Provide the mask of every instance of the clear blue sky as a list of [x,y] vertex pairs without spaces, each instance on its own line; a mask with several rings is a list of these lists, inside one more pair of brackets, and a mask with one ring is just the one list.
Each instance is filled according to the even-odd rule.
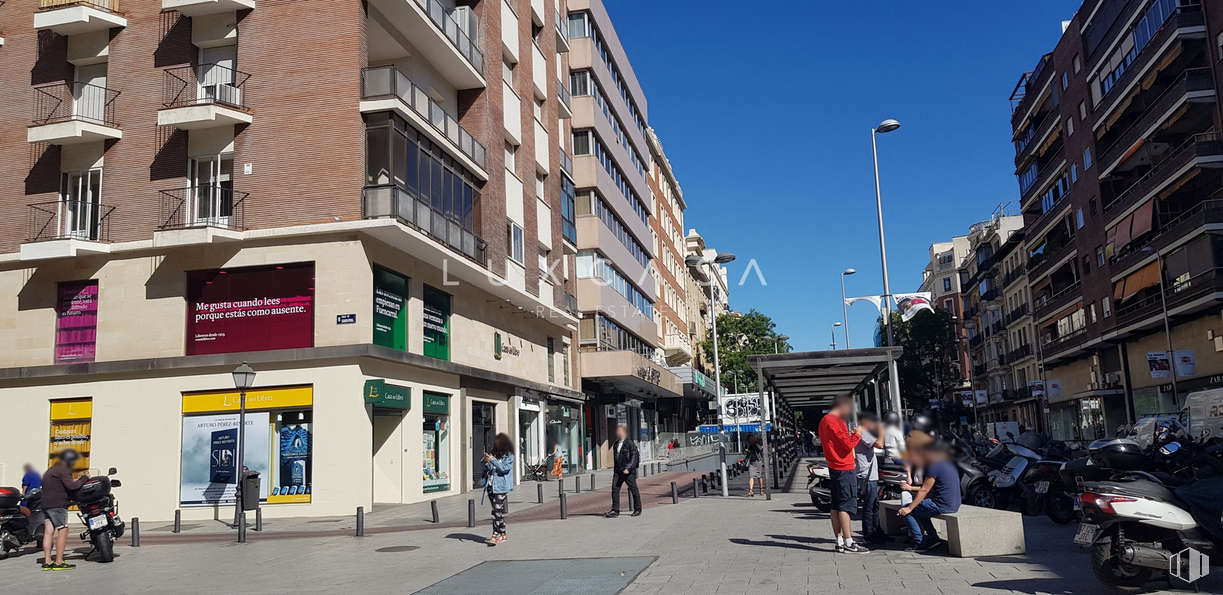
[[[962,234],[1004,202],[1019,199],[1010,138],[1010,94],[1022,73],[1032,69],[1061,36],[1061,22],[1072,17],[1080,0],[807,1],[762,4],[688,0],[604,0],[648,99],[649,123],[657,130],[683,188],[688,205],[685,227],[698,229],[712,247],[739,256],[730,266],[732,309],[756,309],[772,317],[797,350],[828,349],[831,323],[841,320],[839,272],[851,266],[859,273],[846,279],[849,296],[882,293],[869,130],[887,117],[902,121],[901,130],[879,137],[886,234],[892,293],[917,291],[931,243]],[[877,311],[861,302],[850,310],[851,339],[855,347],[870,346]],[[751,258],[758,262],[768,286],[761,286],[753,274],[744,286],[736,285]]]

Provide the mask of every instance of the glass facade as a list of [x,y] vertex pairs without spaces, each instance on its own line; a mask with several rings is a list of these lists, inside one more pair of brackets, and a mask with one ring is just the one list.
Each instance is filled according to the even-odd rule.
[[576,406],[556,403],[547,405],[547,449],[549,453],[555,449],[562,462],[562,472],[567,473],[576,473],[581,469],[584,458],[581,416],[581,410]]

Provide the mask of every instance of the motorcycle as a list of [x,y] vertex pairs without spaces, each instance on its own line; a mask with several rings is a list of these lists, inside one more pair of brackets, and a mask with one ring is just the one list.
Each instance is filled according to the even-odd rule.
[[826,464],[815,462],[807,465],[809,475],[807,485],[810,498],[813,505],[819,510],[826,513],[831,511],[830,475]]
[[964,503],[984,508],[996,508],[998,497],[994,487],[987,473],[993,465],[1003,466],[1004,464],[996,461],[982,462],[977,451],[978,447],[958,434],[948,434],[953,454],[951,460],[959,472],[961,485],[961,492]]
[[98,552],[100,561],[104,563],[112,562],[114,558],[113,544],[124,534],[125,526],[118,513],[118,500],[111,496],[112,487],[121,487],[121,480],[109,478],[118,472],[113,466],[105,476],[91,477],[77,492],[75,497],[78,507],[78,515],[87,528],[80,535],[81,539],[91,544],[93,550]]
[[[41,508],[41,488],[30,489],[24,496],[17,488],[0,487],[0,559],[7,558],[11,553],[19,550],[23,546],[32,544],[36,545],[41,543],[44,531],[43,514]],[[26,506],[30,512],[28,518],[19,506],[22,500],[26,501]]]

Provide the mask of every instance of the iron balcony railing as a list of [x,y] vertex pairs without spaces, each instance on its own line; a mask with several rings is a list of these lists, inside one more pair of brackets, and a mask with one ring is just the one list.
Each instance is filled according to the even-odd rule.
[[96,201],[80,200],[66,198],[62,200],[27,205],[27,231],[26,240],[32,242],[63,239],[71,239],[110,242],[110,216],[114,210],[114,206],[103,205]]
[[[1213,268],[1179,282],[1168,284],[1165,291],[1168,308],[1176,306],[1211,293],[1223,290],[1223,269]],[[1162,314],[1162,306],[1158,289],[1140,300],[1125,304],[1116,310],[1118,325],[1131,323],[1153,316]]]
[[1114,209],[1130,206],[1148,195],[1164,181],[1166,176],[1178,171],[1199,157],[1223,155],[1223,138],[1220,134],[1212,132],[1194,135],[1160,162],[1154,165],[1150,171],[1108,203],[1104,209],[1106,213]]
[[115,115],[115,101],[120,91],[83,83],[55,83],[34,88],[34,108],[33,121],[36,126],[77,120],[100,124],[111,127],[118,127]]
[[447,7],[436,0],[414,0],[426,14],[429,18],[466,60],[483,76],[484,70],[484,55],[468,34],[454,19],[447,11]]
[[[1191,207],[1177,216],[1162,224],[1156,229],[1154,234],[1149,235],[1139,242],[1132,242],[1121,252],[1109,259],[1111,264],[1116,265],[1122,263],[1137,254],[1142,254],[1142,248],[1149,245],[1156,249],[1162,249],[1172,242],[1180,238],[1183,234],[1207,224],[1223,223],[1223,199],[1213,198],[1201,202]],[[1214,193],[1214,198],[1223,195],[1223,191]]]
[[217,64],[204,64],[171,68],[163,70],[163,107],[172,108],[204,104],[219,104],[243,110],[247,109],[244,85],[251,75]]
[[1008,357],[1011,362],[1015,362],[1030,356],[1032,352],[1031,345],[1023,345],[1010,352]]
[[235,191],[230,188],[212,185],[197,186],[160,191],[160,230],[178,229],[196,227],[216,227],[237,230],[245,230],[245,202],[249,193]]
[[1001,287],[1005,288],[1008,287],[1016,281],[1022,278],[1027,274],[1025,267],[1016,266],[1016,267],[1005,274],[1002,280]]
[[370,100],[388,98],[396,98],[431,125],[465,155],[482,168],[486,167],[486,148],[469,133],[459,125],[456,119],[445,112],[428,94],[425,90],[415,84],[393,65],[366,67],[362,72],[362,100]]
[[1098,162],[1106,168],[1112,165],[1123,156],[1137,142],[1142,138],[1144,132],[1159,123],[1173,106],[1184,98],[1187,93],[1199,91],[1213,90],[1214,84],[1210,68],[1197,68],[1188,70],[1159,97],[1151,103],[1150,107],[1146,107],[1142,116],[1128,128],[1105,150],[1101,152]]
[[1183,27],[1204,24],[1204,19],[1200,2],[1181,6],[1182,0],[1155,0],[1140,18],[1132,33],[1133,47],[1101,82],[1103,96],[1096,105],[1103,108],[1096,113],[1097,123],[1111,114],[1110,106],[1114,105],[1122,90],[1127,89],[1143,69],[1142,65],[1154,58],[1155,52],[1146,49],[1157,50],[1164,47],[1168,38],[1177,30]]
[[1059,354],[1079,345],[1085,341],[1087,337],[1087,327],[1082,327],[1055,338],[1042,339],[1041,349],[1044,359],[1049,359],[1052,355]]
[[441,211],[434,209],[427,203],[415,198],[405,190],[395,185],[377,185],[363,187],[362,196],[362,215],[364,219],[383,218],[393,218],[420,231],[468,258],[482,267],[487,267],[486,251],[487,243],[479,236],[464,228],[460,222],[454,220]]
[[1027,304],[1021,304],[1007,313],[1005,319],[1007,325],[1013,324],[1013,323],[1029,313],[1029,308]]
[[1079,294],[1078,290],[1081,285],[1081,281],[1076,281],[1053,295],[1043,294],[1035,299],[1032,308],[1033,313],[1037,315],[1047,311],[1054,310],[1069,303],[1073,298]]
[[86,6],[117,13],[119,10],[119,0],[40,0],[39,10],[52,10],[76,6]]

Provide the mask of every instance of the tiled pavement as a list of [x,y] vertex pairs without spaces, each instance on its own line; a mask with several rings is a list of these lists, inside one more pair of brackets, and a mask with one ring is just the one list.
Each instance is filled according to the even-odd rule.
[[[602,519],[592,514],[606,507],[607,492],[571,496],[569,519],[549,518],[548,504],[512,513],[509,523],[510,542],[492,548],[481,543],[489,531],[482,517],[479,528],[434,526],[368,535],[363,538],[326,534],[296,538],[253,535],[247,544],[209,541],[168,545],[150,540],[142,548],[118,547],[119,558],[110,566],[85,561],[72,573],[39,573],[35,555],[0,561],[0,591],[25,593],[64,592],[87,589],[91,592],[190,593],[229,590],[264,593],[340,591],[413,593],[485,561],[647,556],[658,558],[623,592],[671,594],[750,593],[796,594],[846,592],[858,594],[1103,593],[1091,574],[1087,553],[1070,544],[1074,526],[1056,526],[1043,517],[1025,518],[1029,552],[1026,556],[968,559],[903,553],[898,546],[858,556],[833,554],[827,516],[814,511],[802,490],[775,495],[773,499],[731,497],[682,498],[678,506],[670,503],[668,474],[643,481],[646,514],[637,518]],[[1203,592],[1223,593],[1223,572],[1199,581]],[[499,593],[495,582],[480,593]]]

